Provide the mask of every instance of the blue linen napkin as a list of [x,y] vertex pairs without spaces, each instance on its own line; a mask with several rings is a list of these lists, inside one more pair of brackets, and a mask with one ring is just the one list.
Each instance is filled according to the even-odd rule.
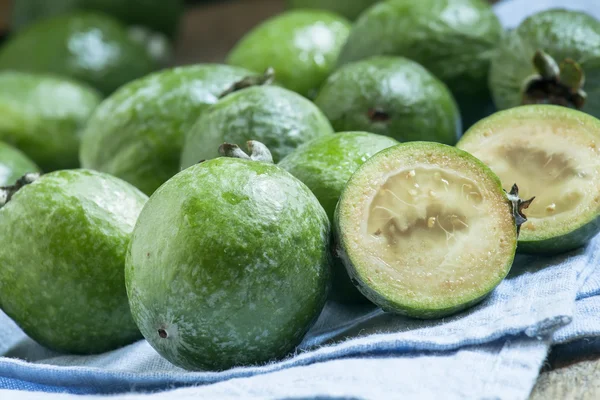
[[[0,399],[81,399],[83,395],[118,394],[111,399],[145,400],[213,398],[218,399],[350,398],[354,399],[439,398],[442,392],[446,398],[526,399],[533,386],[550,345],[600,335],[600,269],[596,268],[600,257],[600,236],[584,249],[553,258],[519,256],[508,278],[480,305],[456,316],[436,321],[420,321],[387,314],[373,306],[345,307],[330,302],[294,356],[282,361],[262,366],[238,368],[223,372],[188,372],[173,366],[163,359],[144,341],[104,354],[93,356],[71,356],[56,354],[41,347],[25,336],[13,322],[0,313]],[[542,1],[514,0],[501,3],[496,9],[506,27],[516,26],[525,15],[553,6],[563,6],[562,1]],[[595,0],[571,0],[566,7],[584,9],[598,13]]]

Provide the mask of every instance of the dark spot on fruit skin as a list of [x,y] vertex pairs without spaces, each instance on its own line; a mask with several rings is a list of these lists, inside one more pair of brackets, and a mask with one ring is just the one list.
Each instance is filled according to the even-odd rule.
[[148,258],[150,258],[150,252],[148,252],[147,255]]
[[159,329],[158,330],[158,335],[162,338],[164,339],[168,337],[168,334],[166,330],[162,328],[161,328]]
[[376,108],[372,108],[368,110],[367,114],[369,118],[372,122],[387,122],[391,117],[388,113],[383,110]]

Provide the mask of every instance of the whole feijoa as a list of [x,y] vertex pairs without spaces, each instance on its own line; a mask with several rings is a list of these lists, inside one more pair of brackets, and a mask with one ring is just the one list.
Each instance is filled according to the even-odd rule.
[[0,187],[3,186],[13,185],[19,178],[28,173],[32,173],[39,172],[39,169],[36,164],[32,161],[23,153],[17,149],[0,141]]
[[236,82],[251,74],[246,69],[216,64],[205,64],[175,68],[158,72],[130,83],[102,102],[91,118],[82,137],[80,156],[83,167],[106,172],[125,180],[137,187],[145,193],[150,194],[179,171],[180,159],[185,132],[189,130],[200,114],[211,104],[217,102],[219,95]]
[[133,316],[146,339],[163,356],[173,364],[191,370],[204,369],[221,370],[240,365],[260,363],[285,356],[298,345],[321,311],[326,299],[330,275],[328,262],[329,224],[326,214],[315,197],[305,185],[284,170],[268,162],[270,155],[259,143],[249,142],[253,154],[249,157],[236,146],[223,145],[224,154],[239,158],[223,157],[203,162],[180,172],[157,190],[144,208],[134,230],[126,265],[126,284]]
[[366,161],[350,179],[340,198],[335,217],[338,250],[353,281],[364,295],[385,310],[419,318],[434,318],[452,314],[473,305],[485,297],[500,283],[510,270],[517,246],[517,224],[524,219],[520,211],[530,203],[521,201],[516,190],[509,197],[503,190],[499,179],[487,166],[466,152],[446,145],[428,142],[411,142],[385,149]]
[[489,166],[502,180],[504,188],[508,190],[513,182],[518,182],[524,197],[537,197],[527,212],[529,219],[522,227],[519,238],[518,251],[532,253],[560,253],[582,246],[600,231],[600,159],[598,154],[600,146],[600,121],[585,113],[564,107],[549,105],[530,105],[517,107],[499,112],[481,121],[468,130],[456,146],[473,154]]
[[6,71],[0,73],[0,139],[18,148],[34,161],[45,171],[77,167],[79,163],[78,157],[81,133],[88,119],[101,100],[100,95],[93,89],[83,84],[63,78],[19,72]]
[[0,70],[14,70],[37,73],[50,73],[72,78],[89,84],[99,90],[106,96],[125,83],[145,75],[159,68],[159,64],[145,46],[131,37],[125,26],[108,15],[80,11],[40,20],[22,31],[17,32],[7,40],[0,50]]
[[483,0],[389,0],[380,2],[366,10],[355,23],[347,42],[340,54],[339,65],[378,55],[393,55],[406,57],[419,63],[445,83],[451,90],[459,104],[463,120],[463,125],[468,126],[488,113],[491,101],[487,85],[487,80],[490,60],[503,33],[502,27],[488,2]]
[[43,175],[36,180],[38,174],[27,174],[13,186],[2,190],[0,199],[0,250],[0,306],[32,339],[53,350],[66,353],[85,354],[105,352],[133,342],[141,336],[132,318],[127,299],[124,276],[125,256],[135,222],[147,198],[139,191],[125,182],[106,174],[85,170],[64,170]]
[[227,95],[205,111],[185,136],[181,161],[182,168],[186,168],[200,161],[217,157],[219,145],[225,142],[234,143],[241,143],[251,140],[257,140],[265,144],[271,152],[276,163],[300,145],[314,138],[332,134],[333,130],[325,115],[310,101],[296,93],[276,86],[265,85],[245,88]]
[[462,132],[460,112],[452,95],[446,85],[417,63],[403,57],[386,57],[380,56],[348,64],[335,71],[326,81],[315,100],[315,104],[323,111],[336,131],[367,131],[389,136],[400,141],[433,141],[454,145]]
[[[308,186],[315,195],[325,210],[332,223],[334,211],[339,198],[349,179],[359,166],[372,156],[382,150],[397,144],[397,141],[389,137],[366,132],[341,132],[334,135],[329,135],[314,139],[298,148],[279,162],[279,166],[285,169]],[[332,289],[330,297],[334,300],[346,303],[360,302],[366,300],[350,281],[345,269],[336,254],[332,254]]]
[[351,20],[355,20],[363,11],[380,0],[350,0],[352,1],[344,0],[288,0],[287,3],[290,8],[316,9],[324,9],[342,15]]
[[600,118],[600,21],[582,12],[559,9],[553,9],[538,13],[528,18],[518,27],[507,34],[500,43],[497,53],[492,60],[490,74],[490,86],[496,105],[500,110],[525,104],[553,104],[575,108]]
[[314,10],[295,10],[282,13],[264,22],[245,35],[235,46],[228,55],[227,62],[259,73],[270,67],[275,69],[277,82],[291,90],[312,98],[322,83],[334,68],[340,50],[347,38],[350,30],[350,23],[344,18],[338,15],[324,11]]

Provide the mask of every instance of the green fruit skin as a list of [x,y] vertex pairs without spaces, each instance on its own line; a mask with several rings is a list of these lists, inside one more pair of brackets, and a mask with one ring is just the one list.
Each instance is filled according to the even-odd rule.
[[504,273],[495,281],[490,283],[486,289],[482,291],[481,295],[467,300],[458,304],[440,308],[415,307],[398,303],[370,287],[369,282],[360,275],[354,262],[349,254],[348,242],[345,237],[346,233],[341,207],[341,203],[352,200],[348,197],[349,188],[354,185],[360,170],[370,168],[371,164],[376,164],[390,156],[396,158],[401,157],[402,153],[431,152],[439,152],[441,145],[446,153],[450,156],[463,158],[485,170],[490,179],[500,195],[505,197],[507,210],[512,213],[511,207],[499,179],[492,170],[472,155],[454,147],[428,142],[413,142],[398,145],[384,149],[368,160],[353,174],[341,195],[334,214],[334,226],[333,230],[336,236],[336,249],[338,256],[342,261],[352,282],[362,294],[385,311],[420,319],[432,319],[445,317],[462,311],[484,300],[501,282],[509,272],[513,263],[517,247],[517,233],[515,224],[514,231],[514,245],[512,251],[512,255],[502,267]]
[[101,100],[99,93],[85,85],[73,81],[51,76],[8,71],[0,73],[0,139],[18,148],[34,161],[45,171],[77,167],[79,163],[78,156],[81,132],[88,119]]
[[275,163],[301,145],[312,139],[333,133],[333,129],[326,117],[312,102],[294,92],[275,86],[255,86],[228,95],[206,110],[186,135],[181,160],[182,169],[197,163],[201,160],[211,159],[219,156],[218,149],[222,143],[244,143],[249,140],[257,140],[265,144],[271,152]]
[[332,71],[335,65],[338,55],[350,32],[350,23],[340,16],[328,12],[315,10],[306,11],[302,10],[287,11],[268,20],[252,30],[238,42],[229,54],[227,60],[228,64],[240,66],[260,73],[271,67],[275,68],[276,80],[283,86],[304,96],[313,98],[322,83]]
[[[552,105],[527,105],[500,111],[472,126],[463,136],[456,146],[461,149],[465,147],[467,143],[474,139],[483,132],[487,132],[495,126],[501,126],[506,119],[525,119],[532,115],[542,119],[555,119],[562,122],[571,121],[575,124],[586,126],[600,134],[600,120],[578,111],[564,107]],[[568,231],[557,234],[552,234],[539,238],[526,239],[527,234],[523,228],[519,237],[517,251],[521,253],[550,255],[559,254],[582,247],[600,232],[600,209],[580,221]]]
[[[188,168],[171,179],[155,192],[143,210],[135,227],[126,262],[126,284],[133,316],[146,339],[161,355],[175,365],[192,370],[202,369],[223,370],[234,366],[260,363],[285,356],[300,342],[321,311],[326,299],[330,277],[328,254],[330,228],[326,214],[310,190],[292,175],[272,164],[231,158],[217,158]],[[168,334],[166,338],[159,337],[160,328]]]
[[[325,113],[336,131],[367,131],[389,136],[399,141],[433,141],[449,144],[455,144],[462,131],[460,112],[452,95],[444,84],[420,65],[410,60],[399,57],[374,57],[369,59],[348,64],[340,68],[328,78],[315,100],[315,104]],[[371,116],[374,111],[384,112],[388,117],[380,118]]]
[[18,30],[38,20],[78,10],[85,10],[101,12],[112,16],[129,25],[139,25],[148,27],[173,37],[176,32],[180,17],[183,11],[183,0],[54,0],[19,0],[14,2],[11,17],[11,27]]
[[600,118],[600,21],[584,13],[559,9],[553,9],[536,14],[528,18],[516,29],[508,33],[501,42],[496,55],[492,60],[490,72],[490,85],[496,105],[500,110],[522,105],[522,93],[528,78],[538,75],[532,61],[536,50],[543,50],[559,63],[569,58],[579,63],[585,73],[585,83],[583,88],[587,94],[587,99],[582,111]]
[[143,45],[130,38],[125,27],[109,16],[85,12],[79,12],[42,20],[17,33],[8,40],[0,50],[0,70],[14,70],[38,73],[50,73],[70,77],[89,84],[99,90],[106,96],[125,83],[149,73],[159,67]]
[[354,0],[350,1],[346,0],[287,0],[288,7],[293,9],[297,8],[324,9],[342,15],[350,20],[354,20],[366,9],[380,0]]
[[252,73],[240,68],[214,64],[206,64],[176,68],[156,73],[130,83],[102,102],[91,118],[83,135],[80,152],[80,160],[84,167],[109,173],[127,181],[149,195],[155,191],[159,186],[178,172],[185,131],[189,130],[200,114],[211,104],[217,102],[219,95],[237,81]]
[[503,33],[502,26],[487,2],[483,0],[390,0],[376,4],[362,14],[354,26],[346,44],[340,53],[338,65],[343,65],[355,61],[378,55],[394,55],[406,57],[419,63],[445,83],[453,93],[460,107],[463,118],[463,125],[468,126],[485,115],[489,110],[490,95],[487,86],[487,80],[490,60]]
[[13,185],[17,180],[27,173],[39,172],[38,166],[19,150],[0,141],[0,186],[6,186]]
[[63,170],[44,175],[35,182],[20,189],[0,211],[0,306],[32,339],[55,351],[78,354],[102,353],[128,344],[141,337],[129,310],[124,281],[124,267],[126,251],[135,222],[147,198],[140,192],[125,182],[105,174],[84,170]]
[[[325,210],[332,224],[335,207],[348,180],[358,167],[376,153],[388,147],[398,144],[396,140],[388,137],[366,132],[343,132],[333,135],[314,139],[300,147],[280,161],[278,165],[286,170],[307,185],[315,195]],[[332,290],[329,296],[332,300],[345,303],[358,303],[365,302],[366,298],[356,289],[350,280],[343,265],[336,255],[334,250],[332,269]]]

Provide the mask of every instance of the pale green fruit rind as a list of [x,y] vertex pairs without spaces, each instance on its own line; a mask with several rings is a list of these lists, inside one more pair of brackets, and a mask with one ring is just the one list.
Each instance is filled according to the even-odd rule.
[[276,74],[276,80],[286,88],[312,98],[322,83],[334,68],[338,55],[349,34],[350,28],[350,23],[342,17],[325,11],[313,10],[295,10],[282,13],[264,22],[245,35],[236,45],[229,54],[227,60],[228,64],[240,66],[258,72],[263,72],[269,67],[274,67]]
[[485,112],[489,98],[487,87],[487,78],[490,60],[503,33],[501,24],[488,3],[483,0],[391,0],[378,3],[365,11],[356,22],[345,45],[340,54],[338,66],[377,55],[390,55],[403,56],[416,61],[448,85],[458,102],[463,116],[463,124],[467,126]]
[[600,118],[600,22],[591,16],[582,12],[554,9],[536,14],[528,18],[516,29],[508,33],[500,43],[498,50],[491,64],[489,84],[497,107],[503,109],[522,105],[522,94],[527,80],[532,77],[538,75],[532,63],[536,50],[542,50],[555,59],[558,64],[568,58],[578,63],[583,69],[585,76],[584,90],[587,94],[587,99],[582,111]]
[[[218,157],[186,169],[171,179],[155,192],[142,212],[135,228],[126,263],[126,284],[133,316],[146,339],[161,355],[175,365],[192,370],[204,369],[221,370],[239,365],[256,364],[285,356],[298,345],[319,314],[325,302],[330,276],[328,261],[329,223],[325,212],[308,188],[286,171],[274,165],[255,161]],[[160,337],[159,329],[163,329],[166,337]]]
[[81,162],[84,167],[109,173],[127,181],[146,193],[151,194],[163,183],[179,171],[181,152],[185,134],[192,126],[198,117],[209,105],[218,101],[218,96],[235,82],[252,74],[241,68],[215,64],[206,64],[174,68],[158,72],[130,83],[102,102],[91,118],[83,135],[80,153]]
[[[462,131],[460,112],[452,95],[446,86],[419,64],[402,57],[375,57],[345,65],[333,73],[324,84],[315,101],[331,122],[336,131],[362,130],[389,136],[400,141],[433,141],[449,144],[455,144]],[[378,119],[372,116],[373,111],[385,113],[388,117]]]
[[[341,132],[333,135],[315,139],[301,146],[279,162],[279,166],[285,169],[308,186],[315,195],[325,210],[332,224],[336,205],[343,190],[348,180],[358,167],[377,152],[397,144],[397,141],[389,137],[365,132]],[[351,282],[343,266],[334,253],[334,261],[332,267],[332,291],[330,297],[335,300],[349,303],[362,301],[364,297],[359,293]]]
[[39,172],[39,169],[36,164],[32,161],[23,153],[17,149],[2,142],[0,142],[0,186],[6,186],[13,185],[17,180],[27,173]]
[[[596,132],[600,141],[600,120],[584,113],[564,107],[549,105],[527,105],[513,108],[498,112],[482,120],[470,128],[457,144],[457,148],[468,149],[475,153],[473,146],[477,145],[482,135],[493,133],[497,127],[503,126],[505,121],[523,120],[524,125],[528,120],[554,120],[562,124],[568,122],[590,132]],[[518,252],[533,253],[556,254],[577,248],[585,244],[600,231],[600,206],[592,208],[586,213],[573,220],[568,224],[557,224],[552,231],[542,231],[538,229],[534,231],[522,229],[519,237]],[[507,182],[504,186],[511,186]],[[527,209],[523,212],[527,215]]]
[[[499,179],[486,165],[468,153],[454,147],[428,142],[411,142],[386,149],[367,160],[352,176],[342,194],[334,216],[338,255],[341,257],[353,282],[364,296],[387,311],[418,318],[438,318],[459,312],[475,304],[485,298],[507,275],[514,259],[517,243],[517,234],[510,204]],[[503,217],[499,219],[500,227],[507,236],[504,245],[497,243],[505,255],[505,262],[500,265],[481,265],[481,268],[492,268],[498,271],[494,279],[483,282],[477,287],[463,293],[456,293],[454,297],[442,298],[435,302],[422,304],[406,295],[393,291],[392,280],[388,287],[372,287],[369,281],[369,264],[364,262],[357,254],[357,248],[353,242],[349,228],[352,219],[363,218],[356,210],[356,206],[370,189],[373,180],[385,173],[383,169],[395,166],[402,166],[402,160],[424,162],[435,159],[438,166],[472,174],[479,178],[480,188],[487,190],[490,198],[498,203],[498,213]]]
[[139,25],[149,27],[164,33],[170,36],[174,36],[183,10],[183,0],[177,0],[56,0],[18,0],[13,3],[11,19],[11,27],[19,30],[35,21],[57,15],[79,10],[98,11],[112,16],[129,25]]
[[79,165],[78,156],[81,132],[90,116],[101,100],[100,95],[93,89],[85,85],[69,80],[52,76],[7,71],[0,73],[0,140],[10,144],[18,148],[34,161],[45,171],[75,167]]
[[342,15],[351,20],[354,20],[366,9],[380,0],[299,0],[288,0],[287,2],[289,8],[319,9],[324,9]]
[[125,289],[124,268],[126,251],[135,222],[147,197],[125,182],[105,174],[84,170],[63,170],[44,175],[35,182],[20,189],[0,211],[0,306],[30,337],[46,347],[61,352],[78,354],[101,353],[130,343],[141,337],[130,313]]
[[10,37],[0,50],[0,70],[14,70],[37,73],[50,73],[65,76],[87,83],[101,91],[104,95],[108,95],[125,83],[145,75],[159,67],[143,45],[130,38],[127,29],[116,20],[106,15],[87,12],[77,12],[41,20]]
[[206,110],[185,136],[181,161],[182,170],[203,160],[219,157],[218,148],[222,143],[244,143],[249,140],[256,140],[265,144],[271,152],[275,163],[300,145],[320,136],[332,134],[333,130],[325,115],[310,101],[294,92],[275,86],[257,86],[244,89],[228,95]]

